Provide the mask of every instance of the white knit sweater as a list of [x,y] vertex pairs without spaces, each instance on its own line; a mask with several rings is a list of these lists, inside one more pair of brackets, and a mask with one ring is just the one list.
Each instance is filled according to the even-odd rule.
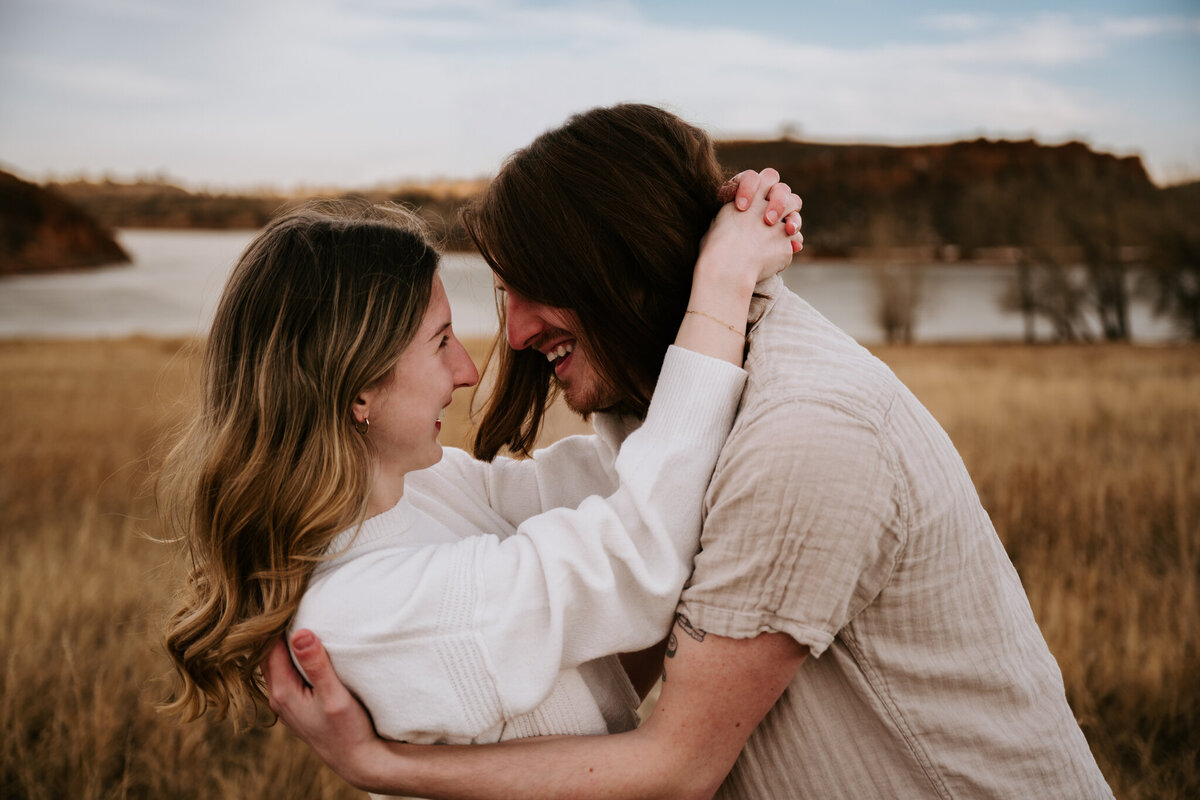
[[407,476],[405,497],[393,508],[338,536],[328,550],[333,557],[317,567],[292,627],[312,629],[323,641],[343,682],[365,703],[381,736],[418,743],[474,743],[536,735],[604,733],[631,727],[636,697],[611,654],[640,650],[664,638],[698,543],[703,493],[735,413],[746,373],[726,363],[674,347],[669,350],[645,423],[615,450],[628,421],[597,415],[597,436],[570,437],[524,461],[501,459],[487,465],[449,447],[436,467]]

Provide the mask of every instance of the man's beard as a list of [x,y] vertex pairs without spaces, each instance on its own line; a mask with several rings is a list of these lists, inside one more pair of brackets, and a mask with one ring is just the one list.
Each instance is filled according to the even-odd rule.
[[596,376],[596,381],[586,387],[577,386],[573,388],[563,381],[554,376],[553,380],[568,408],[581,416],[586,417],[593,413],[604,411],[617,405],[622,401],[615,388],[602,381],[593,370],[592,375]]

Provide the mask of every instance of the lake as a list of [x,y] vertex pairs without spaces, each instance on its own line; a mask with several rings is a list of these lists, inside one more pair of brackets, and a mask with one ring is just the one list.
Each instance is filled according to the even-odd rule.
[[[0,277],[0,338],[50,338],[193,335],[207,330],[226,276],[255,231],[121,230],[117,237],[134,262],[83,273]],[[919,268],[921,292],[915,327],[916,341],[1021,340],[1023,325],[1021,315],[1001,309],[1000,299],[1014,277],[1012,266],[930,264]],[[799,262],[784,274],[786,284],[839,326],[865,344],[884,339],[876,317],[879,289],[874,269],[854,262]],[[442,275],[452,306],[456,331],[462,336],[489,336],[497,329],[490,271],[479,255],[450,253],[443,257]],[[1171,338],[1169,322],[1153,316],[1147,302],[1136,300],[1131,309],[1131,326],[1136,342],[1154,342]],[[1043,322],[1037,330],[1044,337],[1050,330]]]

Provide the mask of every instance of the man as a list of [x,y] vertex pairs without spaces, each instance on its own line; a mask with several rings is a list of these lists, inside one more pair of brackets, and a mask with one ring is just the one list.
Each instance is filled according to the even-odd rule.
[[[1065,700],[1061,675],[1037,627],[1022,588],[949,437],[890,371],[775,279],[760,284],[747,327],[747,388],[706,497],[702,544],[666,650],[661,695],[649,720],[637,730],[612,736],[521,741],[492,746],[423,748],[377,740],[364,713],[337,682],[315,638],[298,634],[292,647],[314,684],[303,690],[279,646],[266,668],[274,708],[332,765],[356,786],[440,797],[847,797],[1112,797]],[[503,290],[508,351],[502,353],[496,392],[483,421],[477,452],[488,458],[500,448],[528,451],[553,385],[576,411],[643,412],[668,329],[682,318],[688,265],[716,190],[711,144],[701,132],[654,108],[619,106],[578,116],[511,158],[466,224]]]

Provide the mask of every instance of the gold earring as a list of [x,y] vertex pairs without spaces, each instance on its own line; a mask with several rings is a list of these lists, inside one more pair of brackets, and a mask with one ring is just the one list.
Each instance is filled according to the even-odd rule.
[[368,433],[369,425],[369,419],[365,417],[363,421],[354,420],[353,424],[355,429],[359,434],[364,436]]

